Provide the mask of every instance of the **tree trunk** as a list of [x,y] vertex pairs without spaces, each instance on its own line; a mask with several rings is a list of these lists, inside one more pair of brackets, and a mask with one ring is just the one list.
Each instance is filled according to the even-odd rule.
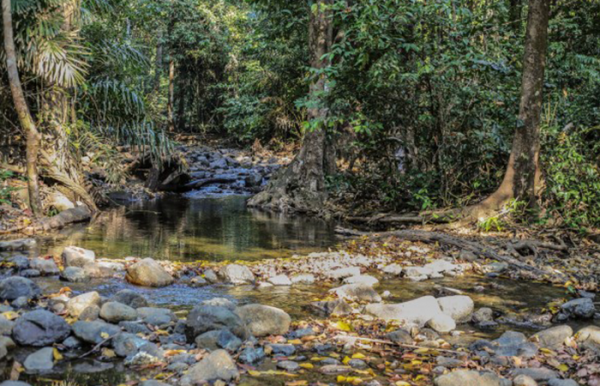
[[154,88],[157,92],[160,88],[160,78],[162,71],[162,63],[163,59],[162,54],[163,50],[162,39],[162,33],[159,32],[157,45],[156,52],[155,64],[154,83]]
[[517,199],[525,202],[530,209],[534,209],[537,205],[537,190],[541,177],[538,163],[540,147],[540,126],[543,101],[543,89],[546,57],[548,42],[548,31],[550,4],[549,0],[530,0],[525,47],[519,117],[514,139],[510,158],[504,179],[497,191],[480,204],[474,207],[476,216],[480,217],[486,211],[494,211],[499,209],[511,199]]
[[183,131],[186,125],[185,113],[186,103],[186,96],[187,86],[183,76],[180,75],[179,85],[179,89],[177,95],[178,110],[177,117],[177,126],[178,130]]
[[[308,121],[314,123],[313,128],[304,134],[302,148],[293,161],[272,180],[267,188],[249,201],[249,205],[280,211],[318,212],[321,208],[326,197],[325,175],[335,170],[335,157],[330,156],[335,153],[333,144],[329,141],[322,121],[327,117],[328,109],[322,106],[318,106],[307,109]],[[310,63],[313,68],[319,70],[329,66],[329,61],[324,56],[329,50],[332,38],[331,20],[328,13],[324,6],[330,0],[316,0],[316,11],[310,11],[309,36]],[[309,88],[309,95],[312,100],[318,100],[319,96],[327,91],[327,80],[324,75],[320,75],[311,84]]]
[[2,0],[3,30],[4,40],[4,44],[7,60],[7,68],[9,81],[14,103],[19,119],[21,125],[26,134],[26,173],[28,180],[29,203],[33,216],[38,217],[42,215],[42,206],[39,193],[37,166],[37,162],[40,142],[41,137],[31,116],[23,91],[18,71],[16,53],[14,43],[11,8],[11,0]]
[[174,107],[174,91],[175,69],[175,64],[173,59],[171,55],[169,62],[169,78],[168,97],[167,110],[168,128],[169,132],[175,132]]
[[509,9],[509,16],[511,24],[514,30],[518,32],[521,28],[522,6],[522,0],[510,0]]

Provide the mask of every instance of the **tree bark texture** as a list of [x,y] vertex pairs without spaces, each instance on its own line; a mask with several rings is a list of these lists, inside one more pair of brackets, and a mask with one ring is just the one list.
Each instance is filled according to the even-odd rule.
[[168,130],[171,132],[175,132],[174,104],[175,74],[175,63],[172,56],[169,61],[169,75],[168,98],[167,108]]
[[[324,125],[319,125],[305,133],[301,149],[292,162],[273,179],[265,190],[251,199],[249,205],[278,211],[319,212],[326,197],[325,175],[335,171],[335,148],[328,138]],[[332,40],[332,24],[326,6],[331,2],[327,0],[317,0],[314,8],[310,10],[309,37],[310,65],[313,69],[320,70],[329,66],[329,60],[324,57],[330,48]],[[327,92],[327,78],[321,74],[309,85],[309,95],[311,100],[317,100],[320,95]],[[328,110],[324,105],[307,109],[308,122],[318,122],[327,118]]]
[[20,123],[26,135],[26,172],[28,183],[29,202],[31,210],[35,217],[42,216],[42,206],[39,193],[39,188],[37,167],[37,163],[41,137],[33,120],[24,95],[17,66],[17,60],[14,42],[11,7],[11,0],[2,0],[3,30],[4,40],[4,44],[7,60],[7,69],[10,86],[13,99]]
[[540,129],[543,100],[543,89],[548,41],[548,29],[550,9],[550,0],[530,0],[525,46],[519,116],[518,123],[513,141],[511,154],[503,182],[494,194],[477,206],[477,210],[499,210],[508,200],[517,199],[525,202],[529,208],[535,208],[537,204],[537,188],[540,184],[541,176],[538,163],[540,147]]

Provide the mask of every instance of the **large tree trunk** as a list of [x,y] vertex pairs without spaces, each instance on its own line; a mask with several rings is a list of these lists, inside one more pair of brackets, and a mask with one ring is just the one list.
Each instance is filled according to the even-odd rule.
[[36,218],[42,215],[42,206],[40,198],[38,181],[37,164],[40,140],[40,135],[30,113],[23,91],[18,71],[16,53],[14,43],[11,8],[11,0],[2,0],[3,30],[5,51],[7,59],[7,68],[9,81],[14,103],[19,119],[21,125],[26,134],[26,173],[28,181],[29,204],[33,214]]
[[530,0],[525,49],[519,117],[519,123],[515,133],[511,154],[503,182],[495,193],[480,204],[472,208],[472,215],[480,217],[491,211],[496,211],[512,199],[517,199],[525,202],[529,208],[535,208],[537,204],[537,190],[541,175],[538,163],[540,147],[540,125],[543,100],[543,88],[548,40],[548,31],[550,4],[549,0]]
[[[313,129],[306,132],[303,139],[302,148],[293,161],[272,180],[264,191],[255,196],[249,201],[249,205],[280,211],[319,212],[326,197],[325,175],[335,170],[334,147],[328,140],[324,125],[318,123]],[[329,66],[329,61],[323,57],[329,50],[331,44],[332,28],[329,14],[324,6],[330,0],[316,0],[317,8],[315,12],[310,11],[309,36],[310,64],[315,69],[323,69]],[[309,95],[311,99],[317,100],[321,94],[327,91],[327,78],[321,74],[309,87]],[[322,122],[326,117],[328,112],[327,108],[321,106],[308,109],[307,113],[309,122]]]

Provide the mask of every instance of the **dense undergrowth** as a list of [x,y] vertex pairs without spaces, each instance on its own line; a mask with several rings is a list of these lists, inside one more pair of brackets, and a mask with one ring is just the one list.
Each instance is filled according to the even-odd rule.
[[[385,210],[403,212],[467,206],[491,194],[502,180],[515,128],[519,127],[518,114],[527,5],[512,1],[482,2],[447,0],[428,2],[397,0],[348,2],[330,0],[327,11],[336,32],[327,56],[332,64],[318,71],[309,67],[308,29],[311,2],[217,0],[176,0],[168,3],[142,0],[99,0],[83,2],[78,36],[68,40],[55,23],[45,31],[35,16],[55,17],[64,0],[46,0],[38,4],[15,0],[18,44],[27,59],[26,42],[60,45],[75,77],[69,135],[73,152],[80,158],[90,154],[92,162],[107,171],[109,182],[123,182],[123,161],[117,146],[138,146],[159,159],[172,154],[174,134],[187,133],[217,136],[245,147],[256,143],[276,149],[299,140],[307,130],[317,126],[326,126],[330,142],[335,144],[340,170],[327,178],[332,199],[353,211]],[[600,4],[596,1],[558,1],[552,5],[542,133],[541,163],[544,175],[540,222],[582,230],[600,225],[598,128],[600,123]],[[47,84],[29,63],[22,63],[23,74],[34,113],[40,113],[36,91]],[[13,113],[6,80],[2,78],[1,119],[8,137],[15,134]],[[306,95],[309,83],[320,75],[327,79],[326,92]],[[318,122],[307,122],[307,109],[327,107],[327,115]],[[6,146],[23,150],[23,144],[7,140]],[[169,122],[169,98],[175,122]],[[4,152],[4,162],[15,157]]]

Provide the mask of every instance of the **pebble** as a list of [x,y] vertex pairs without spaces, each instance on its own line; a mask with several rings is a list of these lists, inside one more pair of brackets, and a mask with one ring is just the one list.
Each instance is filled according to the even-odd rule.
[[300,369],[300,365],[297,362],[285,360],[286,361],[281,361],[277,363],[277,367],[287,371],[291,372],[298,371],[296,370]]

